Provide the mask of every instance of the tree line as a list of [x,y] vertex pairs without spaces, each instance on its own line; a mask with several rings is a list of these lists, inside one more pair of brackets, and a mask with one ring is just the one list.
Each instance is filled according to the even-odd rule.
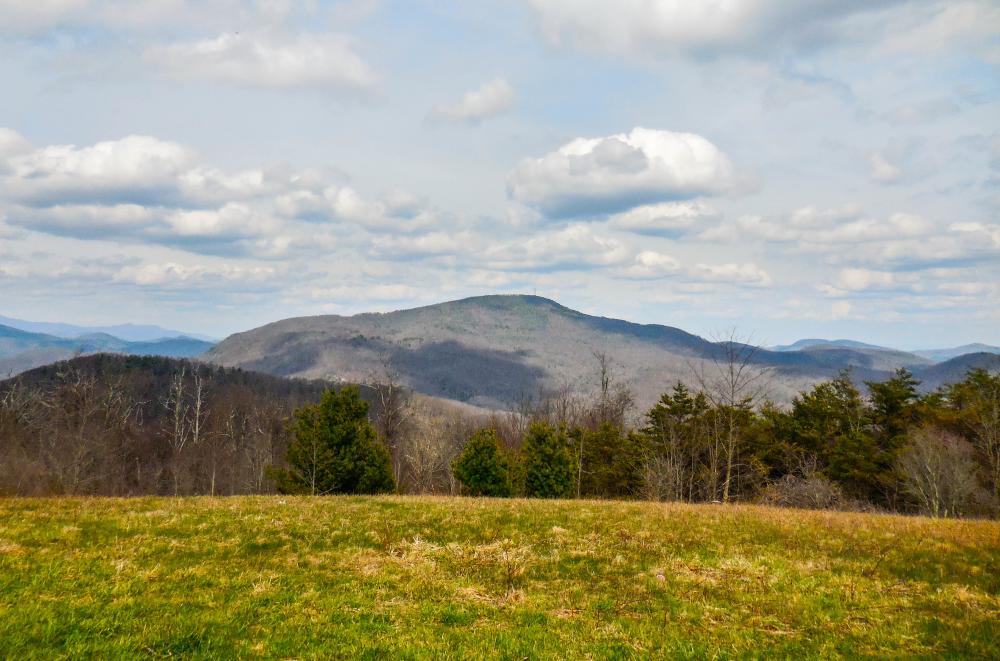
[[0,386],[0,494],[134,494],[361,493],[441,493],[499,497],[634,498],[696,502],[758,502],[799,507],[914,512],[937,516],[996,516],[1000,499],[1000,375],[977,370],[931,394],[920,394],[918,381],[904,369],[887,381],[856,384],[848,371],[797,395],[789,406],[776,406],[766,397],[771,374],[754,362],[754,347],[730,340],[718,360],[692,367],[692,385],[677,383],[647,411],[637,411],[627,384],[616,381],[613,359],[594,353],[594,385],[589,396],[569,387],[523,399],[510,412],[473,413],[422,398],[402,387],[388,360],[362,387],[291,380],[167,359],[91,356],[29,372]]

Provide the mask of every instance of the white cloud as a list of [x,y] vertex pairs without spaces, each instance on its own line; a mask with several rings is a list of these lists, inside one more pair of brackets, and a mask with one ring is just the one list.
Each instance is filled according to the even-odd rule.
[[493,117],[506,111],[513,107],[516,101],[516,92],[509,82],[502,78],[496,78],[471,91],[467,92],[458,103],[437,105],[429,114],[431,121],[450,123],[478,124],[484,120]]
[[798,243],[804,250],[834,244],[840,249],[844,244],[862,245],[868,243],[928,237],[942,230],[926,218],[913,214],[895,213],[883,219],[864,215],[857,207],[848,206],[837,209],[819,209],[815,207],[803,207],[787,214],[768,216],[747,215],[738,217],[735,221],[722,223],[699,234],[698,238],[704,241],[721,242],[742,242],[753,240],[774,243]]
[[33,0],[28,2],[21,0],[0,0],[0,33],[14,34],[23,33],[31,34],[43,29],[56,25],[70,17],[77,14],[87,7],[89,0]]
[[314,34],[280,35],[273,33],[226,33],[214,38],[193,42],[150,47],[142,56],[146,62],[177,78],[210,80],[254,87],[288,88],[301,87],[329,88],[359,92],[371,90],[376,85],[376,76],[367,63],[355,52],[353,39],[344,34]]
[[840,270],[836,283],[839,288],[851,291],[859,291],[875,289],[889,289],[897,285],[897,278],[892,272],[878,271],[861,268],[851,268]]
[[313,301],[325,302],[331,311],[343,311],[342,305],[346,302],[361,303],[368,307],[362,308],[368,311],[378,310],[388,311],[393,308],[383,307],[383,303],[408,302],[420,299],[425,292],[420,289],[409,284],[366,281],[360,281],[355,284],[340,284],[329,286],[317,286],[307,287],[302,290],[302,295]]
[[5,224],[64,237],[156,243],[210,255],[251,255],[272,260],[295,252],[320,252],[375,233],[409,234],[430,228],[442,218],[421,198],[397,190],[382,198],[368,198],[316,171],[295,172],[285,166],[228,172],[198,164],[192,151],[182,145],[146,136],[133,136],[83,147],[62,145],[34,148],[16,132],[0,129],[0,204],[4,210]]
[[848,298],[866,297],[912,308],[947,308],[959,305],[980,304],[995,300],[1000,289],[994,283],[968,279],[975,276],[975,270],[961,267],[932,267],[917,271],[890,271],[882,269],[858,268],[847,268],[839,270],[831,283],[821,285],[818,289],[829,296],[840,298],[845,304]]
[[[5,159],[20,154],[31,151],[32,147],[28,140],[12,129],[0,127],[0,159]],[[3,167],[3,162],[0,160],[0,167]]]
[[476,249],[478,242],[477,237],[466,232],[448,232],[437,231],[415,236],[401,236],[390,234],[374,238],[372,245],[374,254],[381,257],[405,258],[422,258],[442,256],[457,256]]
[[174,262],[155,263],[155,262],[124,266],[111,277],[112,282],[145,286],[189,288],[203,286],[217,287],[221,281],[227,285],[235,284],[260,286],[274,280],[279,271],[273,267],[245,266],[224,264],[219,266],[187,265]]
[[166,28],[177,28],[201,30],[216,30],[236,26],[255,27],[281,25],[297,20],[316,19],[320,6],[313,0],[33,0],[0,0],[0,34],[35,35],[62,28],[94,28],[110,31],[157,31]]
[[194,153],[178,144],[146,136],[134,135],[81,148],[71,145],[56,145],[30,150],[25,142],[8,130],[5,143],[16,147],[0,155],[0,193],[8,199],[28,204],[85,203],[97,201],[145,201],[162,196],[173,184],[179,174],[189,167]]
[[549,271],[588,269],[620,265],[631,258],[630,251],[617,239],[598,234],[588,225],[572,225],[557,231],[539,232],[529,237],[492,246],[482,253],[480,262],[498,270]]
[[726,263],[722,264],[697,264],[689,273],[699,281],[714,282],[724,282],[732,284],[766,287],[772,285],[772,278],[765,270],[752,263]]
[[633,264],[621,270],[619,274],[625,278],[642,280],[663,278],[677,273],[680,269],[680,264],[671,256],[654,251],[647,250],[641,252],[635,256]]
[[536,208],[551,217],[594,216],[623,211],[645,204],[723,193],[734,184],[734,169],[728,158],[713,144],[699,135],[641,128],[635,128],[630,133],[592,139],[579,138],[540,158],[531,158],[521,161],[508,176],[508,191],[515,200]]
[[[796,3],[770,2],[766,0],[735,0],[727,2],[687,2],[680,0],[653,2],[646,0],[623,0],[612,5],[600,0],[528,0],[540,17],[546,37],[554,43],[568,42],[590,50],[604,50],[614,52],[650,52],[654,54],[666,54],[681,51],[703,52],[713,49],[755,49],[766,36],[771,42],[789,27],[807,22],[811,12]],[[811,10],[818,14],[834,2],[820,2]]]
[[852,304],[848,301],[836,301],[831,305],[830,314],[830,318],[834,320],[846,319],[850,317],[852,312]]
[[174,211],[167,216],[166,221],[174,236],[181,238],[211,238],[215,237],[238,238],[246,238],[264,236],[273,236],[280,228],[280,223],[273,218],[259,213],[244,204],[230,202],[218,209],[180,210]]
[[924,51],[942,48],[961,40],[973,40],[988,45],[997,28],[1000,13],[990,0],[955,2],[932,0],[871,2],[864,0],[814,0],[806,3],[783,0],[728,0],[724,2],[691,2],[684,0],[621,0],[613,4],[600,0],[528,0],[539,18],[543,33],[550,43],[592,51],[662,57],[684,54],[700,57],[735,55],[756,57],[790,51],[808,51],[827,46],[875,45],[888,50]]
[[138,204],[111,204],[59,204],[44,207],[22,206],[13,206],[9,209],[11,222],[22,227],[54,234],[82,238],[98,238],[102,236],[116,236],[141,232],[153,226],[162,219],[162,213],[159,209],[146,207]]
[[719,220],[720,215],[706,204],[698,201],[688,201],[684,202],[669,202],[639,206],[624,212],[612,215],[609,219],[609,227],[644,235],[659,236],[678,236],[697,230],[700,225]]

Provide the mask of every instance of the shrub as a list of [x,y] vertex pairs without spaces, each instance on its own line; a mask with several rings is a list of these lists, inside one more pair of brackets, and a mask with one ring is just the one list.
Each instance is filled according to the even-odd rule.
[[461,482],[466,493],[476,496],[509,497],[512,493],[512,486],[510,465],[505,455],[495,429],[481,429],[472,435],[466,444],[461,454],[453,463],[453,471],[456,478]]
[[522,447],[522,456],[525,494],[530,497],[549,498],[564,498],[572,495],[574,486],[574,462],[568,446],[568,439],[564,430],[554,428],[546,423],[534,423],[529,428]]
[[760,499],[761,503],[776,506],[809,509],[854,509],[844,495],[839,485],[817,472],[809,472],[802,476],[792,474],[788,474],[768,485],[764,490]]

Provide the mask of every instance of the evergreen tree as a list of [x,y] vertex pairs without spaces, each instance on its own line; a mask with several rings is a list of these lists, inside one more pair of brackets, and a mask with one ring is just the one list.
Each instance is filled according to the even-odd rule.
[[581,494],[605,497],[626,497],[636,494],[642,486],[642,469],[648,438],[635,432],[623,433],[622,429],[610,423],[604,423],[595,430],[582,432],[585,464],[587,468],[582,475]]
[[467,494],[474,496],[509,497],[512,493],[511,468],[495,429],[481,429],[471,436],[460,455],[453,463],[453,469],[455,476],[462,484]]
[[522,456],[525,494],[530,497],[551,498],[564,498],[572,495],[574,486],[574,464],[566,433],[561,429],[556,429],[545,423],[536,422],[530,426],[524,440],[522,448]]
[[296,410],[292,428],[294,439],[287,451],[288,469],[273,472],[279,489],[284,493],[328,494],[341,493],[376,493],[393,491],[394,485],[389,454],[384,445],[378,441],[374,430],[368,419],[368,405],[360,397],[357,387],[350,386],[338,391],[326,391],[318,404]]
[[[893,482],[892,456],[883,452],[875,433],[875,412],[869,407],[845,370],[834,380],[818,384],[810,390],[795,397],[789,414],[790,424],[781,427],[791,444],[800,451],[803,459],[815,459],[821,473],[838,484],[853,497],[875,501],[884,500],[887,485]],[[868,384],[873,391],[883,389],[883,383]]]
[[907,442],[907,431],[920,425],[922,414],[926,414],[926,407],[922,406],[917,388],[920,382],[905,368],[899,368],[893,378],[883,382],[866,382],[870,392],[873,433],[876,443],[869,456],[875,467],[876,488],[872,490],[871,498],[894,508],[897,506],[897,494],[901,476],[896,469],[898,454]]
[[901,446],[905,441],[906,432],[918,422],[919,412],[919,394],[917,389],[920,383],[906,368],[899,368],[893,378],[883,382],[866,382],[870,392],[873,422],[882,448],[891,451]]

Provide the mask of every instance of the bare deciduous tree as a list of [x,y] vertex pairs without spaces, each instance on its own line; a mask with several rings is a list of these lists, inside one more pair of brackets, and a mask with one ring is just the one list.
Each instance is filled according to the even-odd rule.
[[369,377],[369,384],[376,394],[378,407],[374,417],[374,422],[376,429],[385,442],[390,451],[394,476],[397,485],[401,483],[403,459],[400,444],[405,429],[412,415],[410,395],[400,382],[400,377],[393,364],[391,355],[386,352],[379,355],[379,368]]
[[713,359],[691,367],[699,386],[715,409],[716,417],[712,426],[713,446],[711,469],[717,481],[721,481],[721,502],[729,502],[733,491],[734,472],[740,469],[739,457],[742,441],[741,429],[743,420],[766,396],[772,369],[759,364],[756,357],[761,348],[752,343],[753,337],[741,337],[736,329],[732,329],[724,336],[715,341],[718,351]]
[[417,494],[423,494],[436,492],[449,482],[450,465],[456,454],[443,428],[431,421],[421,420],[406,437],[402,444],[402,450],[406,481],[410,491]]
[[972,445],[940,428],[926,427],[911,433],[909,445],[898,458],[897,467],[903,477],[904,488],[917,502],[921,512],[936,517],[956,517],[968,512],[979,487],[975,473],[976,468]]
[[613,361],[605,351],[594,351],[592,354],[597,364],[597,372],[599,389],[595,403],[591,411],[590,428],[595,429],[603,424],[609,423],[622,429],[626,424],[628,415],[634,406],[634,397],[628,386],[617,378]]

